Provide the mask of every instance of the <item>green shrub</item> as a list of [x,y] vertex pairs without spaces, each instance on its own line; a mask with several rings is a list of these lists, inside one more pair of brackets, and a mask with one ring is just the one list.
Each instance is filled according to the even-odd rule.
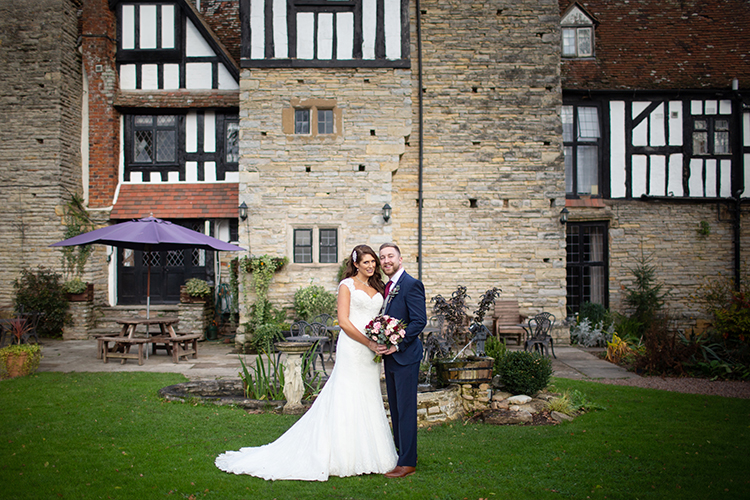
[[204,280],[196,278],[191,278],[185,283],[186,291],[189,296],[194,297],[204,298],[209,296],[211,292],[211,289],[207,282]]
[[65,282],[63,285],[65,292],[71,294],[81,294],[86,291],[88,285],[79,278],[74,278]]
[[550,359],[539,354],[525,351],[512,351],[505,354],[497,364],[499,374],[506,390],[514,394],[523,394],[531,396],[546,388],[552,375],[552,365]]
[[719,333],[731,344],[743,343],[750,340],[750,301],[744,292],[732,292],[729,302],[725,306],[714,311],[715,320],[713,325]]
[[325,290],[323,286],[311,285],[307,287],[298,289],[295,293],[294,298],[294,306],[297,317],[302,320],[306,321],[320,314],[326,314],[333,315],[336,308],[336,296]]
[[578,320],[580,321],[585,318],[587,318],[593,326],[601,322],[605,322],[609,314],[606,308],[602,304],[589,302],[585,302],[580,305]]
[[283,340],[282,331],[282,326],[276,323],[266,323],[257,327],[253,333],[252,344],[257,353],[270,353],[274,351],[273,343]]
[[61,275],[40,266],[36,271],[25,269],[21,270],[21,276],[12,283],[15,290],[14,307],[17,312],[23,311],[30,312],[34,311],[43,313],[37,326],[37,333],[42,336],[56,338],[62,337],[63,327],[72,324],[72,317],[68,311],[69,306]]
[[499,374],[498,369],[500,360],[505,356],[507,351],[505,341],[501,341],[496,337],[489,335],[485,343],[485,351],[486,355],[494,359],[493,370],[493,376]]

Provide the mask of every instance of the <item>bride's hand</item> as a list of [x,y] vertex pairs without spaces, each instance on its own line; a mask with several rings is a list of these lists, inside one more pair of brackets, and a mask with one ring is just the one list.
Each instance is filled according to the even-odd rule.
[[368,343],[368,348],[377,354],[380,354],[379,350],[380,350],[381,345],[375,342],[376,341],[369,340]]

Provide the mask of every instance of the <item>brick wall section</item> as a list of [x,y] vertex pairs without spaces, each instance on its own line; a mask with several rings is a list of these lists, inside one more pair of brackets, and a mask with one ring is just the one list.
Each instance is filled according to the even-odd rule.
[[207,23],[224,45],[237,64],[240,60],[241,40],[241,28],[239,16],[239,0],[204,0],[200,2],[200,11]]
[[108,8],[108,0],[85,0],[83,11],[82,36],[82,46],[86,74],[88,79],[88,119],[89,135],[88,139],[89,157],[89,208],[99,208],[111,206],[118,180],[118,170],[120,135],[120,115],[112,105],[119,85],[118,75],[115,63],[116,41],[116,26],[114,12]]
[[81,180],[80,155],[81,59],[76,47],[78,32],[78,11],[82,3],[77,0],[40,0],[31,7],[28,3],[2,0],[0,6],[0,104],[3,125],[0,129],[0,201],[3,211],[0,228],[4,243],[0,246],[0,308],[10,308],[13,294],[12,281],[18,277],[21,268],[42,266],[55,268],[59,267],[59,253],[48,248],[49,244],[61,239],[63,231],[58,207],[68,199],[71,192],[80,192]]
[[[478,2],[423,1],[423,27],[425,108],[423,277],[429,298],[439,293],[450,294],[459,283],[468,287],[473,302],[489,287],[500,286],[505,297],[518,297],[525,314],[545,310],[564,318],[565,292],[565,237],[558,215],[565,203],[560,121],[556,111],[560,105],[558,5],[554,0],[515,2],[494,2],[492,8]],[[240,244],[254,254],[291,255],[291,231],[295,224],[341,224],[343,257],[357,244],[366,243],[377,249],[382,242],[393,240],[401,245],[406,269],[417,276],[418,120],[418,93],[414,16],[412,9],[412,70],[244,70],[241,79],[241,198],[252,208],[247,224],[240,223]],[[343,129],[341,136],[317,141],[282,134],[281,112],[294,99],[335,99],[342,109]],[[276,276],[269,295],[277,305],[289,305],[294,291],[313,281],[335,291],[338,265],[290,266]],[[379,211],[386,201],[393,207],[393,219],[385,225]],[[476,208],[470,208],[470,199],[476,199]]]

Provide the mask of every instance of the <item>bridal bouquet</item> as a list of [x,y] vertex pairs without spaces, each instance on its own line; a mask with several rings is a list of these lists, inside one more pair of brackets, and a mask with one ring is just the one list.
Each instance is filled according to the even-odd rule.
[[[406,333],[406,324],[402,321],[386,315],[379,315],[372,319],[365,328],[365,335],[379,344],[388,346],[389,348],[396,345],[402,341]],[[382,359],[380,355],[376,355],[373,359],[378,364]]]

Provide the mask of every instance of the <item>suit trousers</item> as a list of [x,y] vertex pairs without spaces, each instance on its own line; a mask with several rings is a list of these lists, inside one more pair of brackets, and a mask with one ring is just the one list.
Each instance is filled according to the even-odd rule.
[[419,362],[406,365],[401,365],[394,361],[389,355],[384,358],[385,366],[385,378],[395,444],[399,457],[397,465],[415,467],[417,460],[417,392],[419,369]]

